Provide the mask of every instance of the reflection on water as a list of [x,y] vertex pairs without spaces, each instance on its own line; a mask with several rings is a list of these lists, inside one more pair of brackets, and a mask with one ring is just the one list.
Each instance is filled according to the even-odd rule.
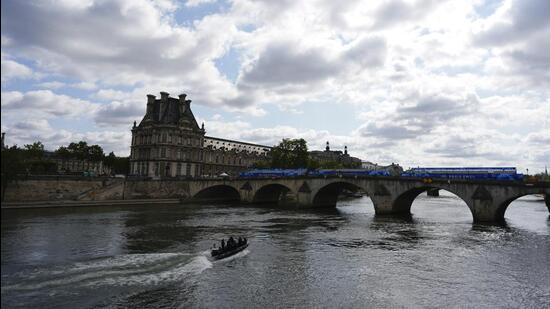
[[[412,207],[413,215],[407,218],[376,217],[369,197],[341,201],[335,209],[311,210],[282,209],[274,206],[208,205],[171,205],[99,208],[72,208],[2,211],[2,307],[8,307],[150,307],[466,307],[550,307],[550,269],[547,265],[550,254],[550,217],[543,201],[534,197],[526,197],[514,202],[507,211],[505,225],[473,224],[468,207],[452,194],[442,191],[440,197],[418,196]],[[246,235],[251,242],[248,249],[228,259],[217,261],[210,260],[208,248],[227,235]]]

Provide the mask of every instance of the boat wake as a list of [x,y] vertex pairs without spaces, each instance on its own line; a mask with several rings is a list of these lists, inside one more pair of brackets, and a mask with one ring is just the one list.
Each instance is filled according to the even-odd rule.
[[214,260],[210,262],[214,264],[219,264],[228,262],[233,260],[238,259],[245,256],[249,254],[251,252],[247,249],[244,249],[244,250],[237,253],[228,257],[218,260]]
[[1,290],[3,294],[10,291],[30,291],[46,289],[62,292],[64,287],[98,288],[104,287],[152,286],[180,281],[192,276],[199,274],[214,265],[203,252],[197,256],[181,253],[161,253],[159,254],[137,254],[123,255],[96,259],[91,261],[50,268],[40,268],[30,272],[15,274],[8,283],[3,280]]

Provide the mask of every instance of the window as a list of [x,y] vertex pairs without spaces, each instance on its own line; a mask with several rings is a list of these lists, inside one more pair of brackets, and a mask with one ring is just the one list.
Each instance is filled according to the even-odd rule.
[[166,142],[167,138],[167,137],[166,133],[163,133],[162,136],[162,142]]
[[156,162],[155,165],[155,176],[159,176],[159,162]]
[[169,134],[168,137],[168,142],[171,143],[172,141],[172,134]]
[[183,164],[179,163],[177,165],[177,173],[178,177],[180,175],[182,175],[182,165]]
[[161,153],[160,157],[163,158],[167,157],[166,156],[166,148],[161,148]]

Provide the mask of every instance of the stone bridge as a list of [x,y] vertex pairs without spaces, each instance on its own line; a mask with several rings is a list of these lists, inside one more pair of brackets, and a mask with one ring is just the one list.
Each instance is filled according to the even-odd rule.
[[361,190],[367,193],[373,203],[377,215],[409,215],[413,200],[421,193],[429,190],[440,189],[446,190],[454,194],[463,200],[469,208],[475,222],[498,222],[504,220],[504,213],[511,202],[522,196],[534,194],[543,194],[550,212],[550,182],[531,183],[459,180],[445,180],[386,177],[344,178],[292,178],[270,179],[237,179],[197,180],[188,181],[188,197],[193,201],[208,201],[215,200],[238,201],[244,203],[273,203],[303,207],[335,207],[338,196],[344,189],[354,191]]

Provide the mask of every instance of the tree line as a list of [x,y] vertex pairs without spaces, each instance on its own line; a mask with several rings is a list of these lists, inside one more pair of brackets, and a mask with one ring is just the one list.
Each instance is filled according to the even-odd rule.
[[74,159],[92,162],[102,162],[111,169],[113,173],[120,174],[127,174],[129,167],[129,157],[117,157],[112,151],[106,156],[101,146],[97,145],[88,145],[87,141],[72,142],[67,146],[62,146],[55,150],[53,154],[45,152],[44,145],[39,141],[30,144],[26,144],[21,148],[16,145],[2,150],[2,175],[6,174],[15,175],[24,173],[41,174],[52,174],[57,172],[57,164],[51,160],[51,158]]
[[269,160],[262,161],[254,164],[254,168],[283,168],[294,169],[298,168],[319,169],[360,168],[357,164],[351,163],[347,163],[336,161],[325,161],[321,162],[310,155],[308,149],[306,140],[302,138],[298,139],[284,139],[276,146],[272,148]]

